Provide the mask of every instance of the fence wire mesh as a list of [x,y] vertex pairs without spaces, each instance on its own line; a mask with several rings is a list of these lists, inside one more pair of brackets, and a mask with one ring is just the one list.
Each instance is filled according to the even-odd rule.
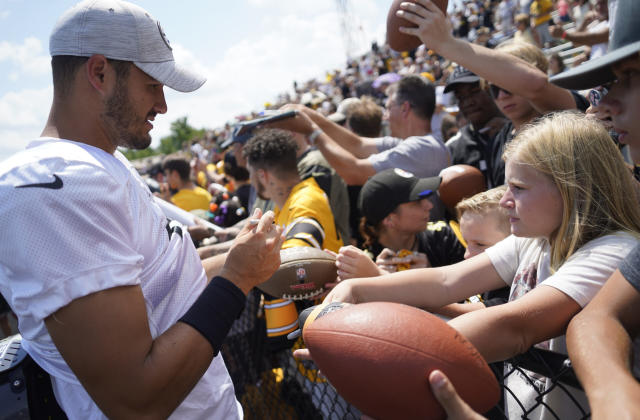
[[[344,400],[324,377],[318,375],[317,367],[311,361],[297,362],[292,356],[292,350],[303,345],[300,339],[290,348],[274,350],[267,341],[265,322],[261,312],[261,293],[255,290],[250,293],[243,314],[234,324],[222,348],[222,353],[235,386],[236,395],[244,410],[246,419],[359,419],[363,416],[358,409]],[[531,348],[528,352],[507,361],[490,365],[503,390],[503,396],[499,404],[485,415],[491,420],[516,419],[539,419],[541,410],[545,411],[545,419],[590,419],[589,409],[578,381],[566,356],[546,350]],[[518,390],[509,388],[510,379],[515,375],[519,375],[533,386],[537,393],[533,401],[520,401],[517,396]],[[563,408],[557,410],[558,400]],[[572,417],[565,417],[569,411]]]

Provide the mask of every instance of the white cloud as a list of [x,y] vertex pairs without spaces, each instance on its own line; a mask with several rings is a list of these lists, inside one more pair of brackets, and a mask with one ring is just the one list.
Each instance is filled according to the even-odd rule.
[[19,150],[23,149],[30,141],[39,136],[48,116],[52,95],[52,88],[48,87],[40,90],[31,89],[15,92],[10,92],[0,97],[0,160]]
[[22,44],[17,44],[7,41],[0,41],[0,62],[4,61],[9,62],[18,67],[18,74],[26,73],[30,75],[41,76],[50,73],[50,58],[48,54],[43,51],[43,47],[41,41],[34,37],[29,37],[24,40]]
[[[293,81],[303,82],[309,79],[323,76],[323,72],[345,67],[346,58],[345,48],[340,26],[340,17],[333,2],[315,2],[311,12],[307,3],[294,0],[285,0],[273,6],[260,24],[266,28],[261,35],[247,38],[227,49],[215,64],[207,67],[192,52],[180,45],[175,45],[174,51],[177,61],[185,63],[189,67],[206,75],[208,80],[203,87],[194,93],[182,94],[167,89],[168,114],[157,118],[153,133],[154,145],[158,145],[158,139],[168,134],[171,121],[183,116],[188,116],[189,123],[197,127],[215,128],[239,115],[255,110],[261,110],[265,102],[273,102],[279,94],[291,90]],[[353,38],[358,42],[360,51],[366,51],[381,25],[366,25],[364,21],[375,21],[376,6],[369,0],[357,0],[358,15],[364,8],[363,18],[355,20],[361,35]],[[248,0],[253,6],[258,7],[265,5],[263,0]]]
[[9,17],[11,13],[9,10],[3,10],[5,11],[0,11],[0,20],[3,20]]

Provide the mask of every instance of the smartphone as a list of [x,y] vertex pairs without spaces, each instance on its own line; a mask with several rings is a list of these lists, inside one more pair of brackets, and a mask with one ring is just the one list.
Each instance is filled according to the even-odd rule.
[[255,119],[250,121],[242,122],[237,125],[239,128],[235,135],[238,136],[252,132],[254,129],[263,124],[290,118],[294,118],[297,114],[297,110],[287,111],[288,112],[279,113]]

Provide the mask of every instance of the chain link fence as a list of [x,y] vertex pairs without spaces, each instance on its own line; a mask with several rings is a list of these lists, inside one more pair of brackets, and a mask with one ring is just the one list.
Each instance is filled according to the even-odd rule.
[[[235,386],[236,396],[242,405],[247,419],[360,419],[362,415],[357,408],[346,402],[318,372],[313,362],[295,360],[292,356],[293,349],[304,346],[300,338],[291,348],[273,350],[267,340],[265,322],[261,312],[261,293],[255,290],[250,293],[243,314],[234,324],[222,348],[222,353]],[[590,419],[589,409],[580,385],[566,356],[546,350],[532,348],[528,352],[507,361],[490,365],[503,390],[503,396],[499,404],[485,415],[491,420],[518,419],[538,419],[541,415],[541,409],[545,411],[545,419]],[[538,395],[528,401],[521,401],[515,396],[520,394],[517,388],[510,385],[517,374],[522,380],[515,383],[528,382]]]

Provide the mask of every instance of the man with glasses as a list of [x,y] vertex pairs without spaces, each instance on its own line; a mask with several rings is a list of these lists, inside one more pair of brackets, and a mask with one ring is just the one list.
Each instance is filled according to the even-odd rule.
[[[388,88],[385,116],[389,125],[391,136],[376,138],[361,137],[329,120],[321,114],[309,108],[293,105],[288,107],[297,109],[300,113],[295,122],[285,121],[273,125],[275,126],[296,131],[306,135],[310,143],[318,148],[338,174],[350,185],[363,185],[370,176],[389,168],[399,168],[412,173],[421,178],[437,176],[442,169],[450,165],[450,155],[444,143],[431,135],[431,118],[435,108],[435,88],[421,76],[411,75],[403,78]],[[434,197],[434,209],[431,214],[434,220],[443,217],[443,207],[438,198]]]

